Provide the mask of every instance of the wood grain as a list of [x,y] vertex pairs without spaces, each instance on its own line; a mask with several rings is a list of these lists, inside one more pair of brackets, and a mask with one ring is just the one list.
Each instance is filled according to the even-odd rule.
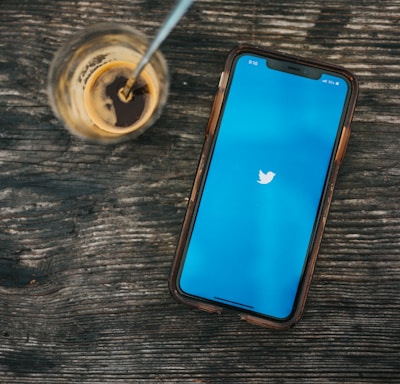
[[[113,21],[131,24],[152,36],[172,5],[172,1],[96,1],[1,0],[0,21],[0,381],[6,383],[137,383],[141,382],[190,383],[400,383],[400,211],[399,194],[400,158],[399,154],[400,66],[400,1],[280,1],[198,0],[162,47],[171,71],[171,90],[168,104],[159,122],[136,141],[112,146],[93,145],[70,136],[55,118],[48,105],[46,93],[47,70],[53,53],[71,34],[94,22]],[[174,302],[167,291],[167,279],[200,151],[211,104],[227,52],[238,43],[250,43],[341,64],[358,74],[361,87],[348,152],[340,173],[305,313],[300,323],[291,331],[275,332],[245,323],[229,313],[218,317],[188,309]]]

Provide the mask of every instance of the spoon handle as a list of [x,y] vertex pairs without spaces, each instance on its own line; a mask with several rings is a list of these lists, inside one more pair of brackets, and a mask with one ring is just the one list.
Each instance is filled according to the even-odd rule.
[[195,0],[179,0],[175,7],[167,17],[162,25],[159,29],[154,39],[148,48],[132,75],[128,80],[122,92],[127,99],[132,89],[134,84],[139,75],[152,56],[172,30],[188,9]]

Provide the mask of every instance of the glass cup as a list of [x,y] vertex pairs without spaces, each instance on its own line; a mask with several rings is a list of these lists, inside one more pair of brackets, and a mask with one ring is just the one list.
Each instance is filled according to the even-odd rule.
[[115,143],[135,138],[141,134],[158,119],[166,102],[169,88],[169,79],[166,61],[159,51],[155,53],[136,81],[133,91],[133,98],[127,100],[120,92],[148,47],[148,41],[145,36],[130,26],[109,23],[92,26],[74,36],[56,52],[50,66],[48,78],[48,91],[49,101],[54,113],[74,135],[93,141],[103,143]]

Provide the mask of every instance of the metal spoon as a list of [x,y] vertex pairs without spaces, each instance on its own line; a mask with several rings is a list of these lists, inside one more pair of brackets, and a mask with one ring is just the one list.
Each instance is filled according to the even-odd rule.
[[182,17],[194,1],[195,0],[179,0],[175,7],[167,17],[162,25],[158,31],[154,39],[150,45],[130,78],[129,78],[121,92],[126,101],[130,99],[134,84],[136,80],[139,76],[146,64],[148,63],[152,56],[159,47],[164,40]]

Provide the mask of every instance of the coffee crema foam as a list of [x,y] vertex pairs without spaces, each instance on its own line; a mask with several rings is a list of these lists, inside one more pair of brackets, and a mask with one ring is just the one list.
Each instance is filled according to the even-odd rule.
[[145,69],[136,81],[133,90],[133,97],[130,101],[125,101],[120,97],[119,92],[124,86],[136,67],[136,65],[126,61],[115,61],[104,64],[94,71],[90,76],[86,84],[84,91],[84,100],[85,108],[90,119],[98,128],[109,133],[120,135],[133,132],[142,127],[151,117],[157,105],[158,97],[154,83],[149,73]]

